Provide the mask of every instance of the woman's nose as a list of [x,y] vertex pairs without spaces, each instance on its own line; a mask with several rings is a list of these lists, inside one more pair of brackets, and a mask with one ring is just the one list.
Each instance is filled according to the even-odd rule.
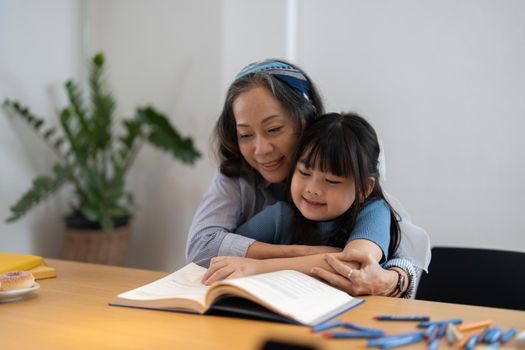
[[263,137],[257,137],[255,141],[255,154],[257,155],[266,154],[272,151],[273,148],[271,143]]

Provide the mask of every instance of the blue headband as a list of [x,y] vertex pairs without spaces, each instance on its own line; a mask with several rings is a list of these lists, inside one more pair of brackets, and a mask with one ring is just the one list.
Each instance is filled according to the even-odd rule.
[[286,84],[308,100],[310,101],[310,97],[311,86],[308,80],[302,71],[297,68],[283,62],[274,60],[266,60],[264,61],[251,63],[240,71],[235,78],[235,81],[250,74],[254,74],[260,72],[264,72],[270,74],[281,81]]

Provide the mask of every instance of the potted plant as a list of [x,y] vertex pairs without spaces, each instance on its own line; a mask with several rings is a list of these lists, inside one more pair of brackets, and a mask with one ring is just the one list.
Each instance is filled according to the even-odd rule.
[[5,221],[10,222],[18,220],[39,203],[68,183],[74,186],[73,209],[65,219],[67,229],[63,244],[63,258],[118,265],[123,265],[128,243],[132,203],[132,197],[125,187],[125,177],[142,145],[147,142],[184,163],[192,164],[201,156],[190,137],[182,137],[166,117],[150,106],[137,108],[134,118],[121,120],[118,124],[114,119],[115,102],[110,92],[103,86],[104,57],[102,53],[97,53],[90,62],[89,81],[89,101],[84,101],[80,86],[70,79],[65,84],[69,105],[63,108],[58,116],[59,127],[47,126],[44,120],[32,114],[28,108],[15,101],[5,100],[3,106],[9,112],[23,119],[45,142],[52,149],[58,160],[53,166],[51,175],[38,176],[33,182],[31,188],[10,208],[11,214]]

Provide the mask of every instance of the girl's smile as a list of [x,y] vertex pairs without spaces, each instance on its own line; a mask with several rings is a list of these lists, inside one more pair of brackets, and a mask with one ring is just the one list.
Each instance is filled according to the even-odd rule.
[[307,199],[305,196],[302,196],[302,198],[306,204],[306,205],[310,206],[314,208],[318,208],[325,205],[327,204],[323,203],[312,200]]
[[297,164],[292,178],[291,185],[291,191],[292,199],[295,205],[305,218],[316,221],[326,221],[334,219],[338,217],[347,211],[355,201],[355,186],[353,177],[342,177],[336,176],[328,172],[324,172],[314,168],[307,168],[301,159]]

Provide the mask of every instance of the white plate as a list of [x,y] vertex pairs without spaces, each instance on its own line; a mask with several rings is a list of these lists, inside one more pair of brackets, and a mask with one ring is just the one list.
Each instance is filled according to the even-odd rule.
[[6,291],[0,291],[0,303],[3,302],[11,302],[22,298],[26,295],[40,288],[40,287],[39,283],[35,282],[33,286],[29,288],[25,288]]

